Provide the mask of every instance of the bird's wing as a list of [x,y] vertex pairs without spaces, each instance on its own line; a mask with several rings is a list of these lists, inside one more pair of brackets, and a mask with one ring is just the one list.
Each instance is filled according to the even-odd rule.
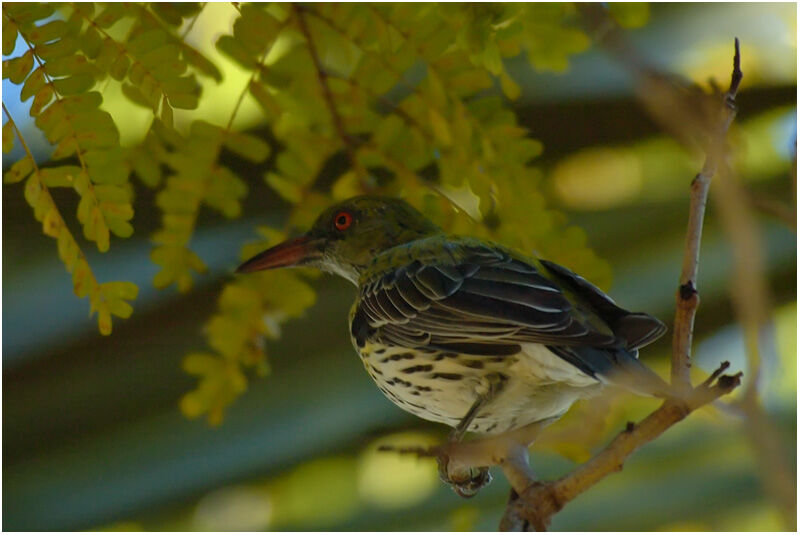
[[545,276],[537,267],[493,246],[470,246],[459,255],[460,260],[414,260],[402,267],[385,272],[363,286],[356,309],[354,329],[370,329],[385,343],[406,347],[439,349],[478,355],[511,354],[519,350],[519,343],[538,343],[557,346],[589,346],[601,348],[624,347],[625,343],[590,307],[575,306],[557,284]]
[[363,284],[351,323],[352,334],[357,344],[362,345],[368,340],[401,347],[497,357],[520,353],[522,343],[545,344],[551,351],[583,372],[648,395],[663,395],[669,388],[658,376],[639,362],[637,348],[664,334],[664,325],[652,316],[624,311],[598,289],[565,268],[549,262],[539,262],[540,268],[498,247],[473,244],[444,260],[433,255],[411,261],[399,268],[387,270]]

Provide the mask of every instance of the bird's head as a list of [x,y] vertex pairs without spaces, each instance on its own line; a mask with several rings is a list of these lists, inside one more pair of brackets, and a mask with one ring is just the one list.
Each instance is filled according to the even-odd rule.
[[334,205],[323,211],[309,231],[300,237],[286,241],[262,252],[239,266],[236,273],[245,273],[268,269],[296,266],[309,266],[340,275],[356,284],[361,273],[378,254],[391,248],[415,240],[440,233],[441,229],[404,201],[394,198],[366,195],[351,198]]

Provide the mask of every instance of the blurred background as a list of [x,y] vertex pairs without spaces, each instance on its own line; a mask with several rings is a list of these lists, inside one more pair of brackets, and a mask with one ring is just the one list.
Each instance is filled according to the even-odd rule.
[[[355,294],[346,282],[326,275],[316,280],[317,304],[301,319],[288,323],[270,351],[272,374],[253,380],[218,428],[184,418],[177,405],[195,383],[180,367],[185,353],[205,347],[201,326],[213,314],[222,283],[230,278],[242,243],[256,238],[254,226],[282,222],[285,206],[253,170],[228,162],[252,187],[241,219],[230,221],[205,213],[192,244],[210,268],[190,294],[154,290],[149,237],[160,221],[150,190],[137,191],[136,234],[105,256],[86,248],[99,280],[130,279],[141,287],[132,318],[117,322],[112,337],[101,337],[57,258],[52,240],[43,235],[17,185],[3,189],[3,527],[7,530],[141,529],[148,530],[427,530],[496,529],[509,489],[501,474],[473,500],[462,500],[437,480],[435,463],[376,452],[379,444],[423,444],[442,440],[445,430],[404,413],[384,398],[368,377],[350,345],[345,316]],[[686,224],[689,182],[702,164],[702,155],[687,152],[662,132],[636,102],[631,76],[595,46],[573,58],[566,74],[537,74],[523,58],[506,63],[523,94],[514,104],[519,120],[546,149],[536,163],[544,170],[548,202],[585,230],[590,246],[613,267],[611,294],[624,308],[649,311],[671,325]],[[658,66],[703,84],[712,75],[724,85],[729,80],[733,36],[741,39],[745,79],[738,101],[740,111],[731,137],[736,147],[734,166],[757,215],[758,238],[764,251],[772,321],[762,349],[761,396],[783,470],[796,470],[796,57],[796,6],[792,4],[653,4],[646,26],[627,32],[638,51]],[[736,410],[721,404],[702,409],[635,454],[623,469],[568,505],[552,522],[553,530],[777,530],[786,528],[787,506],[757,440],[750,439]],[[734,370],[748,371],[741,331],[735,322],[731,299],[732,256],[713,201],[708,208],[698,284],[702,299],[695,329],[697,378],[729,359]],[[630,420],[641,418],[657,407],[657,402],[613,393],[587,406],[579,404],[532,449],[532,466],[541,478],[558,478],[606,442]],[[228,4],[211,4],[203,11],[187,39],[223,67],[225,82],[208,86],[199,113],[224,122],[248,74],[219,55],[210,43],[229,27],[237,12]],[[151,115],[111,93],[104,104],[122,129],[123,143],[141,140]],[[642,358],[665,377],[668,373],[670,336],[645,350]],[[245,100],[237,125],[265,136],[255,103]],[[48,157],[45,141],[33,141],[35,128],[20,124],[37,156]],[[3,80],[4,102],[20,89]],[[73,211],[74,200],[65,194],[55,200]],[[4,160],[4,168],[18,157],[14,152]]]

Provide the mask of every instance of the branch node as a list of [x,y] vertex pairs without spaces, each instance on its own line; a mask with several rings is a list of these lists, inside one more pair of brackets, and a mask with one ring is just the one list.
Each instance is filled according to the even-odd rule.
[[701,386],[705,387],[709,387],[717,377],[719,377],[730,365],[729,361],[723,361],[719,366],[701,385]]
[[697,298],[699,299],[697,290],[692,280],[690,280],[685,283],[680,285],[679,292],[680,298],[685,301],[689,301],[690,299]]
[[717,384],[722,391],[728,392],[739,386],[741,383],[741,379],[743,376],[743,372],[739,372],[734,375],[726,375],[722,376],[718,379]]

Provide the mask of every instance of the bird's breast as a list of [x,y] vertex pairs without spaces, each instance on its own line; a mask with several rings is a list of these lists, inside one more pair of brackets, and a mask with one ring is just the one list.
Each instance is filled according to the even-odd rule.
[[469,429],[474,432],[495,434],[563,414],[575,400],[594,389],[598,383],[538,344],[523,347],[519,354],[498,356],[479,356],[427,349],[414,349],[385,345],[376,341],[362,340],[360,347],[354,337],[354,344],[368,373],[386,397],[401,408],[424,419],[456,426],[468,412],[478,397],[488,392],[499,376],[502,383],[500,391],[477,415]]

